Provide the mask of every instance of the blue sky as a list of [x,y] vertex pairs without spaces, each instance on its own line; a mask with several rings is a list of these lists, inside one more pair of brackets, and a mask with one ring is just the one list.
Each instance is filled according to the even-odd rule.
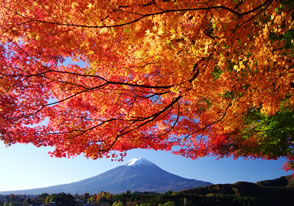
[[[0,142],[0,191],[8,191],[12,190],[36,188],[49,186],[77,181],[100,174],[108,170],[125,163],[119,162],[113,162],[109,159],[101,159],[95,160],[87,159],[82,156],[70,159],[64,158],[51,158],[47,153],[53,148],[38,148],[34,146],[18,144],[7,147]],[[218,160],[214,157],[204,158],[193,160],[171,154],[170,152],[147,150],[133,150],[128,152],[125,162],[137,157],[143,157],[153,162],[163,169],[175,174],[188,178],[209,181],[213,183],[233,183],[239,181],[248,181],[255,182],[261,180],[276,178],[281,176],[290,174],[281,169],[285,159],[273,160],[250,160],[226,158]]]

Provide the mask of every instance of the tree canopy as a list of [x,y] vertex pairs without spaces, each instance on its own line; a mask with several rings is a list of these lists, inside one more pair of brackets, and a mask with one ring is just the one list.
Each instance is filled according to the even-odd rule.
[[294,45],[294,6],[291,0],[207,0],[203,1],[177,0],[60,0],[56,1],[36,0],[2,0],[0,8],[0,95],[0,137],[6,144],[23,143],[32,143],[37,146],[54,146],[56,150],[51,153],[58,157],[82,155],[92,158],[110,157],[119,160],[127,150],[138,148],[166,150],[191,158],[198,158],[206,155],[244,157],[259,157],[271,159],[286,156],[289,160],[288,169],[293,168],[294,152],[293,148],[294,116],[294,69],[293,65]]

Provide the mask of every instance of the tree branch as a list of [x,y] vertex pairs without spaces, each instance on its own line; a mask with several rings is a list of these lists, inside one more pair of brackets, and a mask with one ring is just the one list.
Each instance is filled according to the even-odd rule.
[[135,23],[147,17],[159,15],[176,12],[200,11],[207,10],[215,10],[219,9],[226,10],[240,17],[254,12],[267,4],[271,4],[272,0],[268,0],[263,3],[255,8],[246,12],[241,13],[231,8],[224,6],[216,6],[206,7],[194,8],[174,9],[170,9],[162,11],[146,14],[142,14],[141,17],[135,19],[127,22],[126,23],[110,25],[89,25],[73,24],[69,23],[53,22],[44,20],[40,20],[29,17],[19,13],[19,12],[15,11],[8,7],[4,6],[7,10],[14,12],[17,15],[35,22],[46,24],[52,24],[62,26],[72,27],[91,28],[97,29],[104,28],[109,28],[122,27],[131,24]]

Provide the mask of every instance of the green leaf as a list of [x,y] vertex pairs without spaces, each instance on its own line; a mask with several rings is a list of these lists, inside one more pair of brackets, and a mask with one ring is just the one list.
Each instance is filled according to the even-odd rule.
[[127,34],[131,31],[129,30],[131,29],[127,28],[123,31]]

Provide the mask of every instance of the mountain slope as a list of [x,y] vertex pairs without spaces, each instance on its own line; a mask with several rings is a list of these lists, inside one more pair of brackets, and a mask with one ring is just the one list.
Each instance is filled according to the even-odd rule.
[[5,193],[24,194],[56,193],[62,192],[76,194],[82,194],[87,192],[91,194],[98,193],[102,191],[106,191],[114,194],[128,191],[142,191],[157,192],[178,191],[202,186],[211,185],[211,183],[192,179],[188,179],[175,175],[163,170],[153,163],[145,159],[141,158],[139,159],[135,159],[124,165],[120,166],[96,176],[76,182],[68,184],[53,186],[45,188],[8,192]]
[[[291,176],[283,176],[276,179],[270,180],[266,180],[255,183],[247,182],[237,182],[233,184],[217,184],[199,188],[195,188],[181,191],[176,194],[182,196],[187,196],[191,198],[195,195],[194,201],[194,205],[256,205],[260,206],[293,205],[294,185],[293,186],[294,178]],[[208,200],[211,204],[203,204],[202,200],[207,203]]]

